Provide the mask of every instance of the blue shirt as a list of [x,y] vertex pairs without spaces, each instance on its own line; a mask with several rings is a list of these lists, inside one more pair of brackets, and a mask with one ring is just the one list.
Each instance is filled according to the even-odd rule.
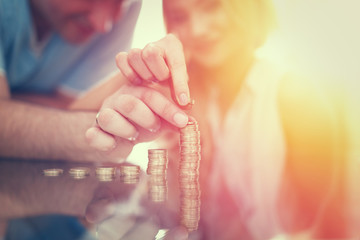
[[17,90],[41,93],[49,93],[55,90],[59,90],[71,95],[75,96],[85,91],[97,82],[105,77],[110,73],[116,70],[115,57],[119,51],[126,51],[130,49],[133,34],[135,26],[139,13],[141,5],[141,1],[133,1],[127,9],[120,20],[115,24],[110,32],[105,34],[98,34],[84,44],[78,45],[73,45],[65,41],[57,33],[52,33],[44,46],[37,48],[34,39],[35,34],[28,0],[0,0],[0,72],[3,71],[8,81],[9,87],[12,92]]

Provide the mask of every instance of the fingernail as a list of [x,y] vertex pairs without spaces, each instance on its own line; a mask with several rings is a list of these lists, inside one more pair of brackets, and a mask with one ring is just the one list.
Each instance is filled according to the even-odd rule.
[[137,131],[136,134],[134,136],[127,138],[129,141],[135,141],[139,135],[139,134]]
[[179,102],[181,105],[185,105],[189,103],[189,99],[187,95],[188,94],[182,93],[179,95]]
[[179,127],[183,127],[187,124],[188,120],[188,119],[187,115],[186,115],[182,113],[179,112],[175,114],[173,118],[173,119],[178,126]]

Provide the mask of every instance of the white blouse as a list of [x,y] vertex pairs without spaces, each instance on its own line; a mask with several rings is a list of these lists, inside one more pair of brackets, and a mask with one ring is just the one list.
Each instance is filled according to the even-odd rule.
[[[278,85],[285,72],[276,69],[266,61],[257,61],[250,71],[238,95],[226,115],[222,124],[220,124],[220,112],[216,100],[216,92],[214,92],[214,101],[209,104],[208,118],[214,135],[214,163],[209,181],[211,188],[210,196],[215,199],[216,194],[220,192],[220,181],[222,177],[230,193],[235,200],[242,220],[254,239],[267,239],[281,232],[276,209],[276,204],[285,157],[285,141],[277,103]],[[208,211],[221,211],[221,206],[215,206]]]

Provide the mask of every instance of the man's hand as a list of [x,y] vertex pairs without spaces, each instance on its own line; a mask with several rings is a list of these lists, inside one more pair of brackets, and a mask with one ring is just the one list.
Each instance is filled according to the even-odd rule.
[[163,38],[156,42],[151,43],[142,49],[132,49],[129,53],[121,52],[116,56],[116,62],[118,67],[126,78],[131,82],[136,85],[146,82],[160,82],[168,80],[172,86],[170,91],[173,91],[175,99],[174,100],[181,106],[187,105],[190,101],[190,97],[188,85],[188,78],[184,53],[181,42],[172,34],[168,34]]
[[114,94],[105,100],[97,116],[95,125],[86,131],[86,138],[91,146],[101,151],[110,152],[114,151],[118,148],[122,148],[123,145],[132,145],[136,143],[153,140],[156,136],[161,127],[161,122],[164,121],[176,127],[184,127],[188,121],[188,117],[176,104],[154,89],[146,86],[136,86],[128,84],[123,86]]

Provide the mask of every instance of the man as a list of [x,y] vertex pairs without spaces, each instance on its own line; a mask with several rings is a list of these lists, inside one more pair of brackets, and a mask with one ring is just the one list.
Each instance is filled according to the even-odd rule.
[[[16,0],[12,1],[0,0],[0,116],[1,120],[0,133],[0,155],[4,157],[14,157],[44,159],[58,159],[92,161],[116,161],[127,156],[135,143],[142,139],[135,127],[125,117],[115,143],[105,138],[97,138],[99,131],[87,131],[90,146],[86,141],[85,131],[92,126],[99,126],[95,123],[96,111],[71,111],[65,110],[74,99],[86,91],[97,82],[103,79],[116,68],[114,59],[116,52],[128,50],[141,3],[137,1],[109,0],[34,0],[28,1]],[[186,125],[187,117],[175,104],[168,102],[161,102],[158,108],[169,106],[171,113],[180,113],[180,123],[172,123],[178,127]],[[160,127],[158,117],[152,116],[154,121],[146,126],[151,134]],[[119,101],[123,103],[118,110],[128,109],[127,102],[113,96],[106,101],[117,105]],[[141,112],[135,112],[135,119],[141,119]],[[100,122],[104,125],[104,113]],[[90,145],[96,146],[98,150],[94,150]],[[164,111],[160,111],[160,117]]]

